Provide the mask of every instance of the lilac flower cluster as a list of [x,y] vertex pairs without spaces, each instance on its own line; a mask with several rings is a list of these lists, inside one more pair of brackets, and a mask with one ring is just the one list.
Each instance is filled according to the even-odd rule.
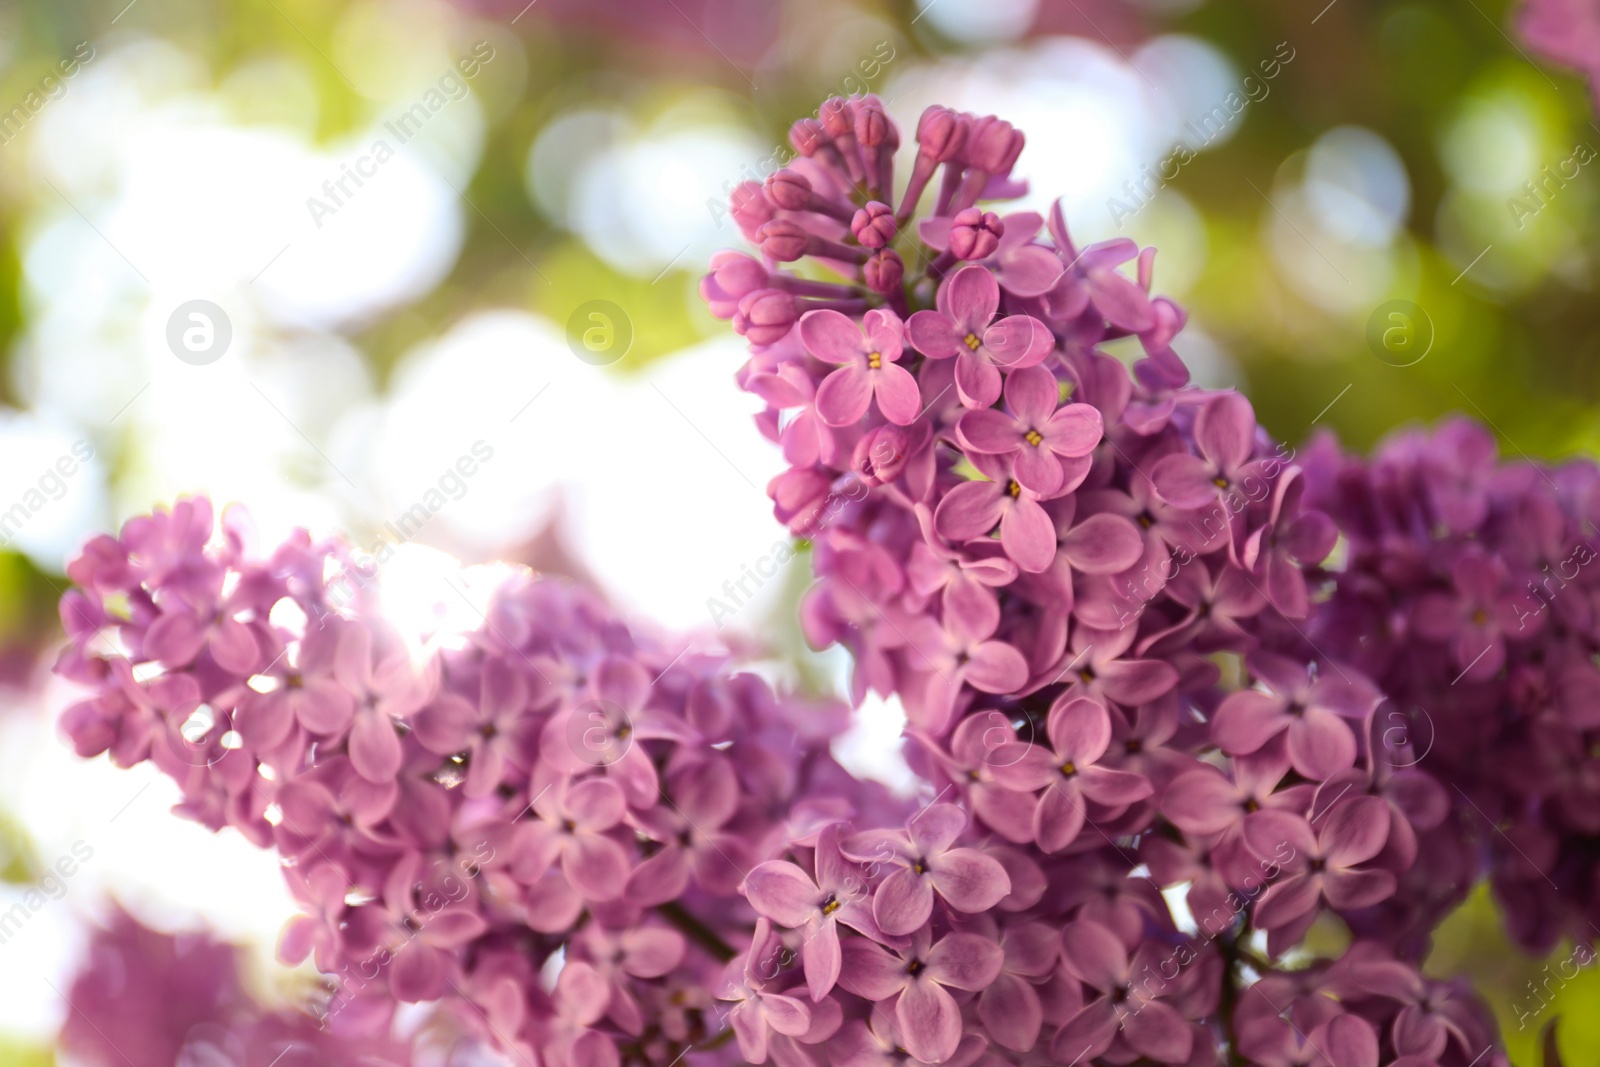
[[[80,754],[156,763],[182,786],[184,814],[277,850],[305,914],[288,926],[280,950],[334,978],[324,1021],[337,1031],[382,1032],[400,1002],[437,1001],[516,1059],[555,1067],[748,1063],[800,1067],[1073,1063],[1283,1067],[1508,1067],[1492,1016],[1467,988],[1420,974],[1430,932],[1479,877],[1490,876],[1520,940],[1536,950],[1595,929],[1597,647],[1592,538],[1600,471],[1497,463],[1488,436],[1465,424],[1400,438],[1367,463],[1321,441],[1304,457],[1271,441],[1240,394],[1195,388],[1173,347],[1185,313],[1151,291],[1153,252],[1124,239],[1077,249],[1061,216],[984,209],[1025,189],[1011,174],[1024,140],[1007,122],[931,107],[919,121],[905,187],[894,180],[901,135],[877,99],[834,99],[792,129],[793,165],[735,190],[730,212],[761,254],[719,254],[702,293],[752,346],[738,381],[768,405],[757,421],[790,465],[769,487],[779,519],[808,542],[818,580],[800,607],[807,638],[854,654],[853,698],[895,695],[906,709],[909,759],[928,787],[917,805],[847,776],[826,751],[845,724],[843,707],[780,697],[724,660],[626,627],[592,593],[518,572],[505,577],[473,632],[398,633],[365,583],[350,604],[330,596],[354,564],[346,546],[299,535],[263,554],[241,515],[188,499],[92,541],[71,565],[60,672],[93,690],[62,722]],[[1352,935],[1343,953],[1322,959],[1305,946],[1313,928]]]
[[226,1067],[380,1067],[449,1063],[454,1052],[474,1048],[436,1024],[404,1041],[334,1034],[307,1013],[269,1007],[256,1001],[244,986],[239,950],[202,933],[165,934],[148,928],[118,909],[103,928],[93,930],[84,959],[65,996],[71,1007],[58,1040],[73,1062],[95,1067],[172,1067],[176,1064]]
[[[1387,937],[1420,939],[1487,869],[1514,939],[1534,953],[1547,954],[1564,938],[1593,945],[1600,920],[1600,754],[1593,739],[1600,726],[1600,632],[1596,524],[1600,519],[1600,469],[1581,460],[1554,468],[1498,460],[1493,438],[1477,424],[1455,420],[1429,433],[1410,430],[1385,443],[1370,460],[1341,455],[1330,438],[1318,441],[1307,458],[1313,498],[1339,521],[1350,555],[1313,627],[1314,639],[1379,682],[1388,698],[1378,721],[1390,764],[1426,766],[1452,787],[1449,833],[1429,835],[1395,899],[1369,917],[1370,929]],[[1445,805],[1431,797],[1428,805],[1443,814]]]
[[520,571],[498,584],[477,630],[403,636],[381,618],[365,585],[353,602],[332,596],[352,562],[348,546],[299,533],[269,552],[256,551],[245,515],[229,508],[215,534],[212,505],[199,497],[127,522],[119,537],[97,536],[71,564],[60,616],[70,638],[56,670],[93,691],[63,714],[63,729],[81,756],[109,755],[121,767],[151,760],[184,790],[180,812],[215,829],[230,825],[259,846],[276,849],[303,914],[286,928],[279,953],[288,964],[310,959],[334,984],[322,1021],[336,1033],[385,1033],[398,1002],[447,1001],[463,1025],[523,1060],[567,1067],[643,1062],[670,1064],[693,1045],[731,1041],[719,993],[724,963],[750,939],[756,917],[737,890],[747,874],[805,827],[860,808],[897,810],[878,788],[855,782],[826,754],[826,741],[844,728],[844,706],[777,697],[756,675],[731,671],[721,656],[686,651],[630,629],[590,592]]
[[[1371,654],[1314,638],[1337,527],[1308,500],[1306,470],[1262,431],[1243,396],[1192,387],[1172,344],[1186,317],[1172,301],[1150,295],[1153,252],[1125,239],[1076,248],[1060,212],[997,214],[978,205],[1023,192],[1011,173],[1024,137],[1006,122],[931,106],[921,117],[907,186],[896,196],[892,162],[901,137],[878,99],[834,99],[790,133],[800,158],[764,182],[735,190],[731,213],[761,254],[721,253],[701,285],[704,297],[752,346],[738,382],[768,404],[757,423],[790,464],[768,487],[780,520],[811,543],[817,581],[801,605],[806,634],[816,647],[842,643],[854,656],[853,696],[898,695],[906,710],[913,763],[939,799],[891,830],[877,812],[790,842],[791,855],[753,869],[743,889],[763,920],[741,974],[761,1032],[742,1045],[749,1062],[805,1063],[756,1038],[768,1032],[811,1041],[822,1018],[846,1020],[825,1054],[830,1063],[1056,1063],[1504,1065],[1491,1015],[1465,990],[1421,977],[1419,944],[1391,937],[1434,869],[1420,842],[1452,817],[1450,799],[1428,771],[1386,760]],[[1318,919],[1343,920],[1357,939],[1339,959],[1310,959],[1300,945]],[[1125,339],[1138,348],[1131,370],[1102,346]]]

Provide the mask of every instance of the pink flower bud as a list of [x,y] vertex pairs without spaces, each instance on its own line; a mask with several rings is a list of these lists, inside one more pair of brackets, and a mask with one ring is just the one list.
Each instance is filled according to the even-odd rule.
[[799,224],[789,219],[774,219],[763,224],[757,232],[756,238],[764,254],[778,262],[795,262],[806,254],[811,235]]
[[877,485],[892,481],[900,475],[910,457],[910,436],[905,428],[891,424],[885,424],[866,433],[858,442],[853,454],[852,470],[867,485]]
[[791,127],[789,134],[789,142],[798,154],[809,158],[830,142],[819,121],[813,118],[803,118],[795,122]]
[[846,98],[835,96],[825,101],[819,110],[819,116],[823,128],[830,137],[838,138],[851,134],[854,128],[854,109],[850,101]]
[[736,186],[730,195],[730,213],[743,234],[749,239],[754,240],[756,232],[765,223],[775,217],[776,209],[767,198],[761,185],[753,181],[747,181]]
[[898,233],[892,207],[874,200],[855,212],[851,225],[852,231],[859,242],[866,248],[881,249],[892,243]]
[[747,294],[739,302],[738,311],[733,321],[735,330],[754,344],[762,345],[774,343],[786,336],[798,318],[799,312],[795,298],[791,294],[775,289],[760,289]]
[[722,291],[735,299],[741,298],[750,292],[767,286],[770,276],[765,267],[753,257],[744,253],[724,250],[714,254],[710,260],[711,276]]
[[897,253],[886,248],[877,252],[868,259],[864,266],[864,279],[868,287],[879,293],[889,293],[899,291],[903,285],[904,273],[904,263]]
[[975,121],[967,135],[965,145],[966,161],[971,165],[990,174],[1008,174],[1021,152],[1024,142],[1023,135],[1009,123],[991,116],[986,116]]
[[919,121],[917,135],[920,153],[936,162],[946,162],[958,156],[967,138],[967,125],[963,116],[953,110],[937,105],[933,105],[925,110]]
[[805,536],[814,535],[820,525],[819,520],[823,514],[823,504],[829,495],[831,479],[819,469],[791,469],[775,477],[768,485],[768,492],[774,502],[774,512],[777,519],[790,527],[792,532]]
[[855,133],[857,141],[864,147],[870,148],[898,143],[898,134],[894,124],[885,111],[882,104],[873,97],[858,103],[855,108]]
[[985,259],[994,253],[1004,232],[1004,224],[994,212],[984,212],[977,208],[968,208],[957,214],[952,221],[949,249],[960,259],[970,261]]
[[802,173],[786,168],[775,172],[768,177],[765,188],[768,198],[778,207],[785,210],[796,211],[806,210],[812,199],[812,184]]

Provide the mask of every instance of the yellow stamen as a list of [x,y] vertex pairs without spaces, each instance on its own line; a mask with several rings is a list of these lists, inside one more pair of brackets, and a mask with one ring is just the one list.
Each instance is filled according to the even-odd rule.
[[872,352],[868,354],[868,363],[869,369],[876,370],[881,368],[882,357],[880,352]]
[[976,351],[980,346],[982,342],[978,336],[972,333],[968,333],[963,340],[969,350]]
[[1008,484],[1008,493],[1014,498],[1020,497],[1021,487],[1017,481],[1011,480]]
[[1036,447],[1042,443],[1043,439],[1042,435],[1036,430],[1029,430],[1025,436],[1025,439],[1029,445]]
[[1072,761],[1066,761],[1059,769],[1061,774],[1065,777],[1073,777],[1077,772],[1075,765]]

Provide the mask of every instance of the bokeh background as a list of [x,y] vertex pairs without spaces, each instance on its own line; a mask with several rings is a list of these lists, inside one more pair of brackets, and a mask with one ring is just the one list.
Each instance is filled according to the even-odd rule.
[[[1203,384],[1242,388],[1271,432],[1294,442],[1325,426],[1360,448],[1403,425],[1461,411],[1492,424],[1507,452],[1550,458],[1600,450],[1600,308],[1595,305],[1600,133],[1584,78],[1544,55],[1580,66],[1600,31],[1550,27],[1501,0],[673,0],[13,0],[0,7],[0,913],[25,901],[28,921],[0,932],[0,1064],[117,1063],[67,1006],[75,995],[113,1000],[136,941],[190,977],[145,1024],[183,1031],[226,1011],[290,1011],[315,978],[273,964],[275,938],[292,909],[270,856],[170,817],[171,783],[71,758],[53,726],[70,694],[48,677],[65,561],[87,535],[188,491],[248,504],[266,538],[298,525],[345,532],[360,546],[406,541],[382,574],[397,611],[429,610],[448,560],[513,559],[596,584],[631,614],[765,656],[806,686],[837,688],[846,665],[803,648],[791,619],[807,571],[802,556],[724,618],[707,605],[782,538],[763,492],[780,461],[750,427],[751,402],[731,385],[743,345],[701,307],[695,286],[709,252],[740,243],[723,203],[735,183],[764,176],[788,158],[787,125],[832,93],[877,92],[908,127],[929,102],[1002,115],[1029,135],[1017,172],[1033,181],[1032,208],[1059,194],[1079,243],[1125,234],[1159,247],[1155,286],[1192,311],[1182,351]],[[1600,1043],[1600,980],[1589,968],[1557,988],[1544,980],[1571,951],[1532,961],[1506,946],[1481,895],[1441,932],[1429,969],[1472,977],[1493,1001],[1518,1064],[1538,1064],[1537,1031],[1558,1014],[1568,1063],[1590,1064]],[[840,748],[860,771],[898,781],[895,708],[872,705]],[[439,497],[420,528],[397,534],[398,518]],[[445,477],[465,454],[482,460],[472,478]]]

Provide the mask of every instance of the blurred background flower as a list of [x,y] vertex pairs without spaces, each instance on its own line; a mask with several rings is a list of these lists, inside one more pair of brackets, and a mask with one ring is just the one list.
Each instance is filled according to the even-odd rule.
[[[724,618],[707,604],[782,538],[762,490],[782,461],[750,432],[751,403],[731,382],[743,348],[705,312],[694,288],[710,252],[742,243],[726,195],[788,160],[787,125],[832,93],[876,92],[905,120],[933,101],[1007,116],[1029,136],[1016,173],[1059,192],[1080,244],[1124,235],[1161,248],[1161,286],[1192,312],[1184,354],[1202,384],[1243,388],[1269,431],[1293,442],[1326,425],[1360,448],[1400,425],[1460,411],[1490,422],[1508,453],[1555,457],[1600,447],[1600,322],[1595,306],[1600,139],[1585,78],[1600,70],[1600,17],[1582,0],[1447,4],[1440,0],[1240,0],[468,0],[26,1],[0,9],[0,527],[0,961],[0,1050],[10,1062],[109,1062],[66,1003],[115,997],[112,961],[133,950],[151,967],[196,951],[229,978],[206,987],[232,1006],[166,1017],[175,1049],[198,1027],[293,1026],[313,976],[273,970],[271,948],[291,906],[270,861],[238,841],[170,818],[171,784],[70,760],[53,730],[63,693],[45,680],[65,559],[85,535],[186,491],[247,502],[268,538],[296,525],[343,531],[364,551],[411,541],[469,559],[514,558],[599,585],[628,614],[767,651],[773,671],[837,690],[843,662],[807,652],[791,619],[809,567],[802,554]],[[1494,942],[1484,898],[1446,927],[1434,965],[1472,973],[1496,1003],[1514,1055],[1531,1064],[1534,1036],[1513,1014],[1540,967]],[[873,703],[838,748],[851,767],[897,782],[897,709]],[[1586,973],[1556,994],[1571,1050],[1600,1043],[1597,983]],[[383,566],[395,589],[431,580],[420,552]]]

